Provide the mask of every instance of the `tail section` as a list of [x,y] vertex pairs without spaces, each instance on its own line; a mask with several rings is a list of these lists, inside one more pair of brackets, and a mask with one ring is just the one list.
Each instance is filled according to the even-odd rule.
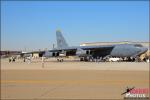
[[68,46],[68,45],[65,40],[65,39],[62,34],[60,30],[57,30],[56,32],[57,44],[57,48],[62,49],[63,48],[67,48]]

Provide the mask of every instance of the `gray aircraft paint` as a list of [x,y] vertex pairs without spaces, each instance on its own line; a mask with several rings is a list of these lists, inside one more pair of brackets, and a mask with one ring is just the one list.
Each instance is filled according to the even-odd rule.
[[[61,33],[61,31],[56,31],[57,44],[57,48],[52,50],[47,51],[50,53],[46,53],[45,51],[44,57],[45,56],[49,57],[53,55],[52,53],[61,53],[65,51],[65,52],[72,51],[77,52],[73,55],[76,56],[80,54],[86,55],[85,54],[85,52],[88,50],[94,51],[94,49],[97,53],[94,56],[96,57],[101,55],[97,55],[101,53],[101,54],[105,53],[105,51],[110,53],[107,54],[106,52],[107,55],[104,56],[110,55],[108,56],[121,57],[135,57],[142,53],[146,52],[148,49],[149,48],[144,47],[140,44],[121,44],[111,45],[107,45],[91,46],[81,46],[69,47],[65,40],[65,39]],[[108,50],[109,48],[109,52]]]
[[68,46],[68,45],[65,40],[62,34],[61,35],[61,31],[57,30],[56,32],[57,44],[57,48],[60,49],[67,48]]
[[136,44],[119,44],[121,45],[116,45],[112,50],[111,55],[110,53],[111,56],[124,57],[129,57],[133,56],[133,57],[143,52],[146,52],[148,49],[144,47],[138,47],[134,45]]

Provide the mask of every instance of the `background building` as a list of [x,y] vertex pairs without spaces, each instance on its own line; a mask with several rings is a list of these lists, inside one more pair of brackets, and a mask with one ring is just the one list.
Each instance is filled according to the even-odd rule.
[[90,46],[103,45],[107,45],[120,44],[125,44],[130,43],[139,44],[143,44],[141,45],[145,46],[149,48],[149,42],[135,42],[125,41],[121,41],[119,42],[100,42],[86,43],[81,43],[80,46]]

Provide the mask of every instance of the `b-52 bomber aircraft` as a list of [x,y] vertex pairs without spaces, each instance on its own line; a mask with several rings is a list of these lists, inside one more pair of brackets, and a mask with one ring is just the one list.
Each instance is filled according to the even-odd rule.
[[123,44],[107,45],[91,46],[68,46],[68,45],[62,34],[60,30],[57,30],[56,32],[57,44],[57,48],[50,50],[44,52],[43,57],[55,57],[59,58],[56,60],[61,61],[63,61],[63,57],[70,56],[78,56],[80,59],[80,61],[90,61],[94,59],[96,59],[103,58],[101,59],[112,57],[126,58],[132,59],[134,60],[138,59],[139,55],[143,54],[144,53],[149,49],[145,47],[144,47],[140,44]]

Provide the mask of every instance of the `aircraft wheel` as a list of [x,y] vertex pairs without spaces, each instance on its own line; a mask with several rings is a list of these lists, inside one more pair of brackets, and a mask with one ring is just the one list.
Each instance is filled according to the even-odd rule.
[[80,58],[80,61],[84,61],[84,59],[82,58]]
[[86,57],[84,57],[84,61],[87,62],[88,60],[88,58]]

